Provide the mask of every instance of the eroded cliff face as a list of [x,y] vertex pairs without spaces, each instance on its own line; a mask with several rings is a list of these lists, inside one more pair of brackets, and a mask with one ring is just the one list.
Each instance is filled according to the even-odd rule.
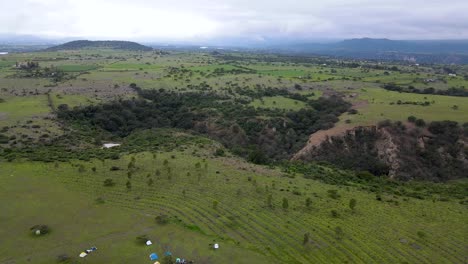
[[325,136],[326,132],[322,131],[321,140],[317,141],[317,136],[312,135],[307,145],[293,157],[293,160],[312,161],[325,161],[346,169],[365,170],[377,175],[386,175],[391,178],[402,180],[421,179],[439,181],[468,177],[468,144],[463,129],[451,127],[445,130],[432,133],[427,129],[421,129],[410,125],[394,124],[380,127],[372,126],[350,128],[339,133],[333,133],[329,136]]

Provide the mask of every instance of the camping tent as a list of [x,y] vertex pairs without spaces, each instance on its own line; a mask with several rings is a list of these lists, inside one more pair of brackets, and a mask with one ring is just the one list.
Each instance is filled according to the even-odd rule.
[[215,243],[217,244],[214,244],[214,249],[218,249],[219,248],[219,244]]
[[148,246],[153,244],[152,243],[150,240],[147,240],[146,242],[146,246],[147,244]]
[[149,257],[150,257],[150,260],[158,260],[158,255],[155,253],[151,253]]
[[79,257],[83,258],[87,256],[87,253],[83,252],[82,251],[79,255]]

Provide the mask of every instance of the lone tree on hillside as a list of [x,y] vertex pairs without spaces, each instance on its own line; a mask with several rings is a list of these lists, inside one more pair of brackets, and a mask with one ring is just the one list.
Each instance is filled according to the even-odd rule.
[[127,189],[130,190],[131,190],[131,186],[132,188],[131,183],[130,181],[127,181],[126,184]]
[[285,210],[288,209],[289,205],[288,199],[287,198],[283,198],[282,206],[284,210],[285,208]]
[[147,182],[147,184],[148,186],[152,186],[154,182],[152,178],[149,178]]
[[272,194],[269,194],[267,198],[267,205],[269,208],[273,208],[272,199]]
[[307,244],[309,242],[310,238],[310,234],[308,232],[304,234],[303,243],[303,245]]
[[352,198],[353,199],[350,199],[349,205],[350,209],[354,211],[357,203],[356,199]]
[[335,228],[335,235],[337,240],[341,240],[344,236],[344,233],[341,227],[339,227],[339,226]]
[[105,179],[103,185],[107,187],[110,187],[115,185],[115,183],[112,179],[108,178],[109,179]]

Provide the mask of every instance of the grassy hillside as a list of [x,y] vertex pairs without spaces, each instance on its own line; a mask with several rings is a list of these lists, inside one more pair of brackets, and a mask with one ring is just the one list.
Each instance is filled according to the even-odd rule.
[[[0,263],[55,263],[59,254],[71,256],[69,263],[150,263],[148,256],[152,251],[161,256],[168,250],[175,256],[204,263],[466,263],[467,177],[451,182],[402,182],[372,175],[368,172],[340,170],[338,164],[290,162],[289,158],[306,144],[311,133],[333,127],[338,120],[350,128],[362,125],[376,125],[386,119],[405,122],[410,114],[426,121],[454,120],[461,140],[452,144],[463,152],[463,136],[468,126],[468,97],[464,96],[468,82],[468,67],[452,65],[419,65],[352,61],[223,51],[212,53],[208,51],[164,53],[130,42],[88,42],[80,41],[42,52],[7,54],[0,58],[0,210]],[[51,233],[39,237],[32,235],[29,228],[38,224],[49,225]],[[136,237],[147,235],[155,244],[150,247],[138,244]],[[99,249],[84,259],[78,258],[79,253],[93,245]],[[387,91],[383,88],[390,82],[412,92]],[[123,143],[120,148],[102,149],[102,144],[109,142]],[[33,68],[15,67],[32,61],[39,64]],[[454,90],[461,91],[456,97],[439,94]],[[428,141],[427,126],[418,130]],[[212,243],[220,243],[220,250],[212,250]],[[432,156],[415,148],[415,154]],[[247,161],[270,164],[260,166]],[[455,72],[457,76],[448,76],[448,72]],[[454,153],[452,148],[442,155]],[[443,167],[437,160],[433,165]]]
[[[468,120],[468,98],[464,97],[460,97],[436,95],[428,95],[405,93],[401,93],[375,88],[369,88],[358,91],[359,95],[355,102],[361,106],[358,108],[359,114],[355,115],[344,115],[341,119],[349,119],[352,123],[369,125],[385,119],[404,121],[411,115],[421,118],[427,121],[451,120],[463,123]],[[427,106],[413,104],[413,103],[420,104],[428,102]]]
[[45,51],[51,52],[52,51],[70,50],[89,49],[103,48],[110,49],[122,50],[141,51],[151,51],[152,48],[133,42],[127,41],[98,41],[80,40],[76,40],[78,41],[73,41],[62,44],[45,49]]
[[[385,263],[420,262],[455,263],[464,261],[464,239],[467,231],[463,221],[466,208],[454,201],[441,202],[382,194],[380,202],[375,195],[355,187],[334,186],[303,178],[300,174],[288,175],[278,171],[251,165],[235,158],[212,158],[209,149],[199,152],[197,148],[189,147],[182,151],[151,153],[137,153],[123,156],[117,160],[94,160],[90,162],[77,161],[53,163],[14,162],[2,164],[1,199],[13,201],[1,209],[5,216],[0,222],[4,227],[1,235],[5,240],[1,261],[12,259],[25,264],[29,258],[37,263],[52,263],[58,254],[68,254],[74,258],[85,248],[96,245],[99,250],[80,262],[99,263],[105,260],[115,263],[144,262],[153,250],[159,254],[168,249],[175,255],[206,263],[216,263],[235,260],[236,263],[269,263],[273,261],[292,263],[324,262],[329,263],[365,263],[374,262]],[[39,223],[48,224],[53,231],[42,238],[29,235],[28,228]],[[154,247],[138,246],[135,239],[138,235],[148,235],[155,243]],[[170,224],[158,225],[153,218],[163,214],[169,216]],[[222,248],[218,251],[209,250],[209,243],[219,242]],[[103,186],[104,179],[112,179],[116,184],[111,187]],[[348,206],[350,199],[356,199],[357,205],[353,211]],[[337,190],[339,198],[331,195],[329,190]],[[287,199],[289,207],[283,208],[283,199]],[[114,166],[122,169],[115,171],[109,170]],[[310,237],[304,243],[305,233]],[[310,206],[305,205],[310,197]]]

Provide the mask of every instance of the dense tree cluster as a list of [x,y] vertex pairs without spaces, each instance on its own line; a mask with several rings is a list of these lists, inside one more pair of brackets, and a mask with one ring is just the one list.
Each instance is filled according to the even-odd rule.
[[[349,109],[349,104],[338,97],[322,98],[311,102],[305,98],[298,98],[307,101],[310,107],[295,111],[284,111],[276,109],[257,109],[241,101],[232,100],[228,97],[212,92],[195,92],[179,93],[162,90],[145,90],[134,87],[142,99],[123,100],[107,104],[75,109],[71,110],[64,106],[59,107],[58,117],[66,120],[79,122],[86,125],[103,129],[124,138],[137,129],[162,128],[177,128],[205,134],[220,141],[237,154],[247,157],[252,161],[258,163],[265,163],[269,161],[286,159],[301,148],[311,134],[318,130],[330,128],[338,121],[338,116]],[[288,96],[295,97],[284,91],[280,92],[273,90],[263,90],[261,95],[282,93]]]
[[453,96],[468,97],[468,91],[466,88],[462,87],[452,87],[448,89],[444,90],[440,89],[436,89],[432,87],[430,87],[423,89],[418,89],[412,86],[404,87],[391,83],[389,84],[384,84],[383,88],[390,91],[405,92],[409,93],[426,94],[444,95]]
[[[434,181],[444,181],[466,177],[468,154],[463,142],[468,134],[468,125],[460,126],[457,122],[449,121],[431,122],[427,126],[428,133],[418,128],[409,130],[400,122],[393,123],[388,121],[379,123],[379,127],[360,127],[348,132],[345,136],[333,137],[329,140],[322,143],[309,158],[318,161],[325,161],[336,165],[342,168],[351,169],[359,171],[368,171],[375,175],[386,175],[391,171],[397,179],[408,180],[416,178]],[[415,122],[419,120],[414,117],[409,117]]]

